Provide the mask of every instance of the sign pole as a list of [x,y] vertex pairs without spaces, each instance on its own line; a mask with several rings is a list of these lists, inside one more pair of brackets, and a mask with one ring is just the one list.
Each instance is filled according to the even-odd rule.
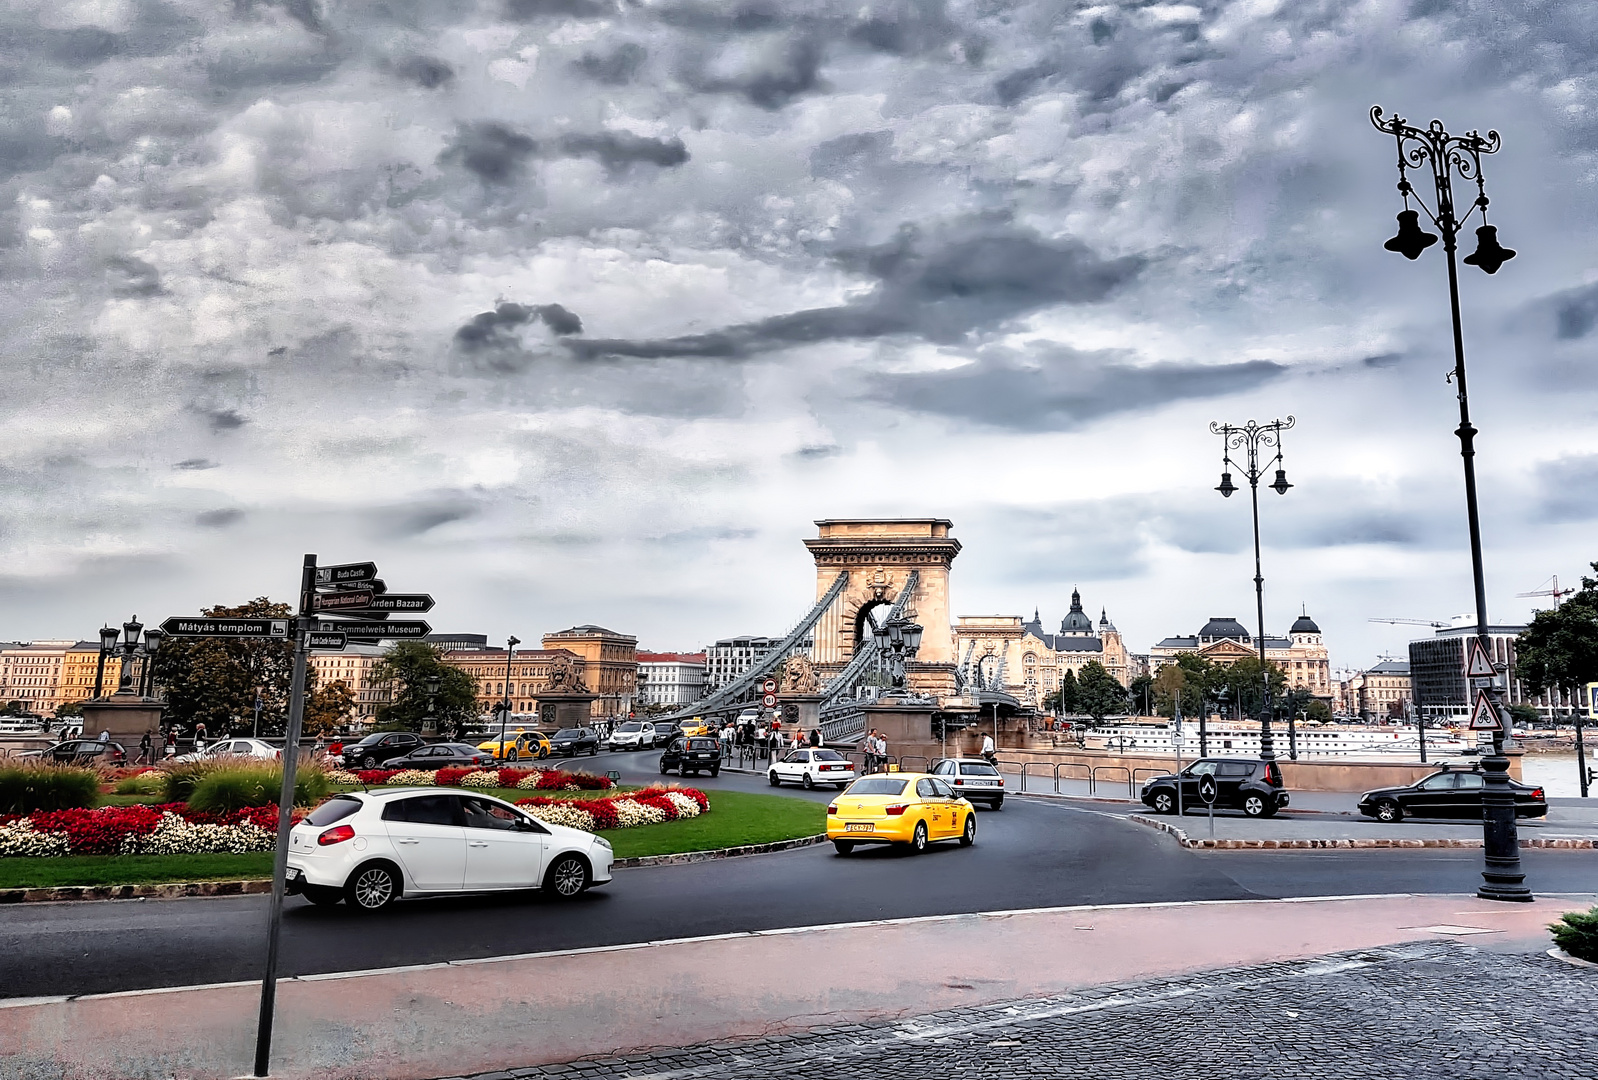
[[282,911],[285,889],[289,837],[294,802],[296,769],[305,702],[308,651],[307,638],[317,575],[316,554],[306,554],[303,565],[298,616],[295,625],[293,666],[288,724],[283,754],[283,778],[279,802],[279,815],[273,874],[273,884],[268,915],[266,965],[262,984],[254,1069],[255,1077],[268,1077],[274,1014]]

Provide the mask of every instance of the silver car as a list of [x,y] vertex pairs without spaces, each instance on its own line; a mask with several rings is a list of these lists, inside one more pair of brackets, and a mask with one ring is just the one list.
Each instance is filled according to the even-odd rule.
[[935,763],[929,771],[945,780],[957,793],[973,803],[984,802],[992,809],[997,810],[1002,808],[1005,792],[1005,782],[1000,772],[993,764],[982,758],[958,758],[941,760]]

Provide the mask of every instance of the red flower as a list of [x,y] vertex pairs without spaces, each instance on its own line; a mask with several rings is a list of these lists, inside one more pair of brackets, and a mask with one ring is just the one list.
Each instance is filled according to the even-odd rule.
[[437,770],[434,783],[438,786],[459,786],[463,777],[476,770],[468,768],[454,767],[448,767]]
[[161,819],[161,812],[153,807],[136,805],[124,807],[107,807],[96,810],[78,809],[38,812],[28,818],[35,830],[63,833],[67,838],[72,854],[117,854],[120,850],[123,839],[128,836],[145,836],[153,832]]
[[536,773],[536,770],[505,767],[497,770],[497,781],[499,786],[503,788],[515,788],[521,780]]
[[355,774],[360,782],[367,785],[378,786],[385,784],[388,779],[397,774],[399,770],[376,769],[372,770],[360,770]]

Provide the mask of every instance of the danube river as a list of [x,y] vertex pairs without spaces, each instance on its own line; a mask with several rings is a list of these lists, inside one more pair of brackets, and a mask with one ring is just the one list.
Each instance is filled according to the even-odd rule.
[[[1576,797],[1580,795],[1575,752],[1553,753],[1527,754],[1522,757],[1522,773],[1524,782],[1543,786],[1547,798]],[[1589,765],[1597,767],[1592,750],[1588,750]],[[1591,793],[1598,798],[1598,788]]]

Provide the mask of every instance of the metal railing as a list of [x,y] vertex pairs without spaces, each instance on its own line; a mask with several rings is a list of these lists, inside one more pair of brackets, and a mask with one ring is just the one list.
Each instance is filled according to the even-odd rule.
[[1128,767],[1112,765],[1093,766],[1090,772],[1090,792],[1096,792],[1099,772],[1113,772],[1118,771],[1125,774],[1130,798],[1132,791],[1132,773]]

